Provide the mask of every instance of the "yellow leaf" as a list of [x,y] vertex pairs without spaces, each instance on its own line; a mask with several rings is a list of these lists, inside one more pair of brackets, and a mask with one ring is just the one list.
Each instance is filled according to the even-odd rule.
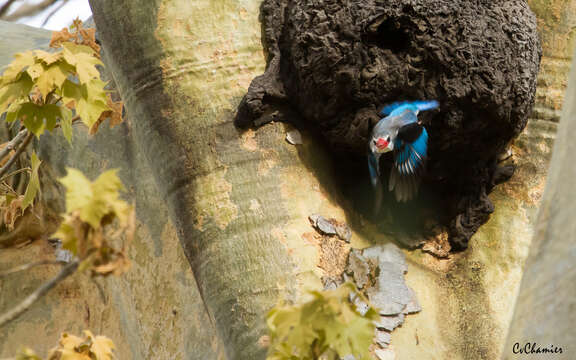
[[80,98],[76,105],[76,109],[77,113],[80,117],[83,123],[90,128],[97,122],[103,112],[110,110],[108,106],[105,102],[99,100],[97,101],[89,101],[84,98]]
[[54,233],[53,237],[62,240],[62,248],[70,251],[72,254],[77,255],[78,253],[78,239],[74,227],[69,223],[69,219],[67,217],[60,225],[59,229]]
[[78,346],[84,342],[84,339],[74,335],[66,333],[62,333],[59,342],[60,346],[64,349],[74,350],[74,348]]
[[41,50],[35,50],[34,53],[36,57],[47,65],[50,65],[59,60],[63,57],[61,51],[56,52],[52,52],[52,53]]
[[60,350],[60,356],[57,360],[92,360],[89,354],[76,352],[77,351],[66,349],[62,349],[64,350]]
[[65,81],[66,81],[69,74],[65,70],[65,64],[58,62],[51,65],[37,78],[36,84],[38,87],[44,98],[53,90],[60,89]]
[[32,171],[30,175],[30,180],[25,192],[24,197],[22,203],[22,210],[24,210],[31,204],[32,204],[37,194],[40,189],[40,184],[38,175],[38,171],[40,166],[42,162],[38,158],[35,152],[33,152],[31,158],[31,165]]
[[92,346],[90,347],[90,351],[94,356],[96,360],[113,360],[113,350],[115,346],[111,339],[104,336],[94,336],[89,330],[85,330],[84,333],[86,337],[92,340]]
[[36,63],[28,67],[27,72],[30,76],[32,80],[36,80],[44,71],[44,66],[41,64],[43,63]]
[[41,358],[37,356],[33,350],[29,348],[22,348],[18,353],[15,358],[15,360],[41,360]]
[[93,183],[88,179],[79,171],[68,167],[68,174],[59,180],[67,188],[66,197],[66,204],[67,212],[71,212],[78,211],[81,219],[89,224],[95,229],[100,227],[100,223],[103,217],[111,212],[121,220],[126,220],[128,205],[120,199],[118,192],[123,189],[123,185],[116,174],[117,170],[109,170],[101,174]]
[[8,105],[15,101],[22,101],[27,98],[31,90],[33,85],[33,81],[27,73],[23,73],[17,81],[7,84],[3,84],[0,88],[0,114],[4,112]]
[[109,126],[111,128],[123,122],[122,114],[123,104],[122,102],[113,102],[109,95],[107,98],[107,103],[110,109],[111,110],[104,111],[100,116],[97,122],[93,124],[89,131],[91,135],[97,132],[101,123],[108,118],[110,118]]
[[[71,168],[67,168],[67,175],[59,180],[67,188],[66,197],[66,208],[68,213],[71,213],[77,210],[80,210],[90,205],[93,198],[92,188],[92,184],[88,178],[86,178],[82,172],[76,169]],[[97,225],[93,227],[97,227]]]
[[33,65],[35,62],[34,55],[32,51],[27,51],[22,53],[18,53],[14,55],[15,59],[10,63],[8,67],[4,72],[2,76],[2,82],[7,83],[12,82],[16,80],[21,72],[27,67]]
[[100,79],[100,73],[96,66],[97,65],[103,66],[102,62],[91,54],[80,53],[76,55],[77,62],[76,65],[76,69],[80,83],[87,83],[94,79]]

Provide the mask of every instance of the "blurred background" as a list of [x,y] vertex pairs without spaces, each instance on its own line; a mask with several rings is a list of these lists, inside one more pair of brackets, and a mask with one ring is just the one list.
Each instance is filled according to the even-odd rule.
[[52,30],[59,30],[70,25],[75,18],[77,17],[84,21],[91,16],[91,10],[87,0],[0,0],[0,20],[9,21]]

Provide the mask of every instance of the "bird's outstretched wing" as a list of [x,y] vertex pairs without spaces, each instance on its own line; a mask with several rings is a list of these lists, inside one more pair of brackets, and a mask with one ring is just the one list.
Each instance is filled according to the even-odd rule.
[[437,108],[439,105],[438,101],[434,100],[422,100],[420,101],[404,101],[392,103],[384,106],[380,112],[381,116],[395,115],[400,114],[406,110],[413,110],[417,115],[419,111],[431,110]]
[[421,125],[417,123],[411,123],[402,127],[399,131],[394,143],[394,165],[391,170],[389,185],[389,190],[395,192],[396,200],[402,202],[410,200],[417,194],[420,181],[420,177],[424,171],[425,163],[427,155],[427,147],[428,135],[426,129]]

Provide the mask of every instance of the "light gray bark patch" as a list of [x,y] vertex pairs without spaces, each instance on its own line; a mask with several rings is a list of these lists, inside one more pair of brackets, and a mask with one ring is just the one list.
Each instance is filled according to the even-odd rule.
[[313,227],[321,233],[325,235],[336,235],[341,239],[349,243],[352,235],[351,231],[348,225],[333,218],[328,219],[321,215],[317,214],[313,214],[308,217]]
[[351,301],[355,304],[358,311],[364,314],[370,306],[376,307],[380,315],[380,319],[375,322],[375,342],[381,349],[385,349],[391,342],[390,332],[403,324],[406,315],[421,311],[421,307],[413,290],[406,285],[404,277],[408,269],[404,253],[395,244],[390,243],[360,250],[355,248],[350,252],[346,274],[352,278],[359,290],[364,292],[368,296],[369,305],[356,296],[352,297]]

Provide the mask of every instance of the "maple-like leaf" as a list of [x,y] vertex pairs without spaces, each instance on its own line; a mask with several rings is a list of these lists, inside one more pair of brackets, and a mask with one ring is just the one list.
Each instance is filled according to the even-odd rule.
[[27,99],[28,95],[31,91],[34,83],[30,77],[27,73],[22,73],[18,80],[13,82],[7,83],[3,83],[0,87],[0,114],[4,112],[9,105],[16,100],[24,98]]
[[32,51],[25,51],[27,52],[18,53],[14,55],[15,58],[4,72],[2,75],[2,81],[4,84],[16,81],[21,72],[27,68],[35,63],[34,54]]
[[113,341],[105,336],[95,336],[88,330],[84,331],[85,336],[91,340],[92,344],[90,348],[90,352],[94,355],[95,359],[93,360],[112,360],[114,356],[113,355],[113,351],[115,347]]
[[66,208],[68,212],[78,211],[80,218],[88,223],[94,228],[98,228],[103,217],[111,212],[118,216],[121,221],[126,219],[128,206],[124,201],[119,198],[119,191],[123,189],[123,185],[116,174],[117,170],[109,170],[103,173],[93,182],[88,179],[78,170],[72,168],[68,168],[68,174],[59,180],[67,188],[66,197]]
[[70,74],[69,69],[70,71],[70,67],[65,64],[60,62],[58,62],[46,67],[44,71],[39,76],[36,82],[36,84],[42,95],[45,98],[51,91],[56,90],[61,88],[64,82]]
[[48,52],[41,50],[35,50],[34,53],[37,59],[41,60],[45,65],[50,65],[54,63],[62,58],[62,53],[61,51],[55,52]]

